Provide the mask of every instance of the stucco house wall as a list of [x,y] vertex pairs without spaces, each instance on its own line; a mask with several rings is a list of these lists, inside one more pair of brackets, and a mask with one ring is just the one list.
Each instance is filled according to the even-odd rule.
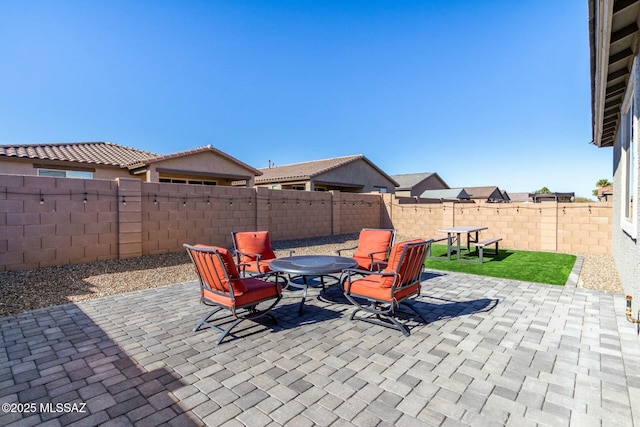
[[232,182],[240,180],[247,180],[246,186],[253,186],[254,176],[249,174],[249,171],[238,164],[219,156],[212,152],[202,152],[150,163],[146,172],[146,182],[160,182],[160,178],[195,178],[199,177],[216,181],[217,185],[231,185]]
[[[409,189],[404,189],[396,188],[395,193],[398,197],[419,197],[425,191],[429,190],[433,190],[448,189],[448,185],[435,173],[433,173],[425,179],[417,183]],[[396,178],[393,175],[392,178]]]
[[126,171],[117,167],[107,167],[100,165],[87,165],[86,163],[66,162],[52,162],[44,160],[5,158],[0,158],[0,174],[20,175],[31,176],[37,176],[39,170],[34,165],[40,164],[45,168],[49,166],[64,168],[79,169],[85,170],[93,172],[93,179],[109,180],[113,180],[117,178],[134,178]]
[[[635,311],[635,316],[640,308],[640,246],[637,239],[640,228],[640,205],[637,201],[640,172],[640,162],[635,162],[636,201],[633,205],[633,222],[632,227],[637,231],[635,236],[629,233],[628,226],[624,224],[622,208],[623,192],[623,163],[622,158],[623,152],[622,148],[624,132],[619,131],[615,140],[613,155],[614,181],[612,251],[625,294],[633,296]],[[640,57],[636,56],[633,61],[632,73],[636,83],[633,88],[635,132],[638,136],[638,127],[640,100]],[[635,158],[638,159],[638,138],[636,137]]]
[[328,184],[333,187],[343,184],[356,185],[363,185],[359,191],[365,193],[378,191],[383,188],[388,193],[395,193],[395,184],[388,179],[373,168],[364,160],[361,159],[332,170],[319,174],[313,178],[314,189],[318,187],[322,187]]

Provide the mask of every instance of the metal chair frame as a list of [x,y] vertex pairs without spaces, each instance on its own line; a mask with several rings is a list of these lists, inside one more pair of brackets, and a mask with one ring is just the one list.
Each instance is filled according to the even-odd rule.
[[[343,271],[341,281],[345,297],[357,307],[350,316],[350,320],[358,320],[399,330],[406,336],[410,335],[409,329],[396,318],[395,313],[417,315],[425,324],[429,322],[409,303],[408,299],[419,297],[421,290],[420,283],[426,257],[431,241],[425,241],[406,244],[403,250],[395,271],[372,272],[360,269],[347,269]],[[374,274],[384,277],[393,277],[393,282],[389,290],[389,299],[380,299],[367,295],[351,292],[352,283],[366,275]],[[399,298],[395,296],[405,289],[418,283],[417,290]],[[371,314],[376,317],[355,317],[361,310]],[[411,312],[399,310],[401,304],[411,310]],[[365,300],[370,304],[366,305],[358,301],[357,297]]]
[[[221,254],[215,247],[199,247],[183,244],[187,251],[195,267],[200,286],[200,300],[203,304],[216,307],[203,316],[193,329],[194,333],[202,327],[211,328],[221,333],[215,344],[220,344],[233,328],[244,320],[254,320],[264,316],[270,317],[277,325],[277,319],[270,312],[282,298],[282,292],[277,283],[264,281],[276,287],[277,296],[259,299],[243,305],[236,304],[236,297],[232,282],[250,279],[261,279],[267,275],[238,278],[230,277],[225,268],[218,268],[214,262],[206,264],[215,271],[201,271],[199,258],[216,257],[218,261],[218,266],[224,266]],[[209,322],[210,317],[222,310],[230,310],[233,321],[225,329]],[[228,305],[205,297],[204,289],[230,301]],[[273,300],[266,308],[257,309],[257,306],[262,303]],[[224,279],[228,285],[227,291],[222,283]]]

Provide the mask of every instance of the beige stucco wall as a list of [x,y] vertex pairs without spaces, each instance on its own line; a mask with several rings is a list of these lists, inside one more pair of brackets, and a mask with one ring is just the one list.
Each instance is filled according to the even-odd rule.
[[[383,175],[376,170],[364,160],[360,159],[349,163],[345,165],[318,175],[314,177],[314,182],[340,183],[361,185],[364,187],[360,191],[366,193],[377,191],[376,186],[387,188],[387,193],[395,193],[395,185],[391,182]],[[321,185],[321,183],[316,184]]]
[[396,190],[395,193],[398,197],[419,197],[424,191],[428,190],[432,190],[447,189],[448,187],[439,179],[434,175],[431,175],[426,179],[419,183],[409,190]]
[[[46,161],[36,160],[13,160],[0,159],[0,174],[24,175],[31,176],[37,176],[37,170],[33,165],[36,163],[46,165]],[[136,178],[129,174],[128,170],[117,168],[107,168],[85,163],[64,162],[56,162],[55,165],[64,167],[64,166],[84,168],[95,169],[93,177],[95,179],[106,180],[113,180],[120,177],[125,178]]]
[[163,168],[184,171],[185,174],[220,174],[219,181],[219,185],[229,185],[235,179],[223,177],[227,175],[246,177],[251,177],[250,181],[247,186],[253,186],[253,172],[245,168],[238,164],[220,156],[212,152],[202,152],[176,158],[169,159],[150,164],[148,178],[149,182],[158,182],[160,173],[157,170]]

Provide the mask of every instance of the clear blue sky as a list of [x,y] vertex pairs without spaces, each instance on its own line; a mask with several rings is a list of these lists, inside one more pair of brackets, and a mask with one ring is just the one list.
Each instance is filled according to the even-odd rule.
[[267,167],[269,159],[277,165],[362,153],[389,174],[436,172],[452,187],[495,185],[510,192],[533,191],[547,185],[552,191],[575,191],[578,196],[589,196],[600,178],[612,179],[612,150],[590,146],[591,136],[587,0],[559,0],[289,1],[117,1],[49,1],[7,0],[0,2],[0,144],[106,141],[164,154],[210,144],[256,168]]

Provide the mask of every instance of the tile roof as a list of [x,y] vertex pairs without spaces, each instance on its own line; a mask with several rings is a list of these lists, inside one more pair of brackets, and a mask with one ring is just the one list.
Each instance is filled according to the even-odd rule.
[[393,175],[390,176],[399,184],[399,190],[410,189],[421,182],[435,174],[431,172],[427,172],[423,173],[405,174]]
[[76,143],[36,144],[6,145],[0,145],[0,156],[46,160],[68,161],[102,165],[115,166],[126,168],[128,164],[142,161],[159,155],[156,154],[108,142],[78,142]]
[[430,199],[447,200],[466,199],[470,199],[469,195],[464,189],[458,188],[452,189],[443,189],[427,190],[423,192],[420,196],[420,198]]
[[309,179],[320,174],[347,164],[360,159],[364,159],[371,164],[362,154],[305,162],[258,169],[264,174],[255,180],[256,183],[263,182],[267,182],[296,179]]
[[524,202],[529,201],[529,193],[527,192],[515,192],[511,193],[508,193],[509,199],[513,202]]
[[471,198],[487,198],[491,196],[493,192],[498,191],[502,195],[497,186],[484,186],[482,187],[464,187],[464,190],[469,194]]

